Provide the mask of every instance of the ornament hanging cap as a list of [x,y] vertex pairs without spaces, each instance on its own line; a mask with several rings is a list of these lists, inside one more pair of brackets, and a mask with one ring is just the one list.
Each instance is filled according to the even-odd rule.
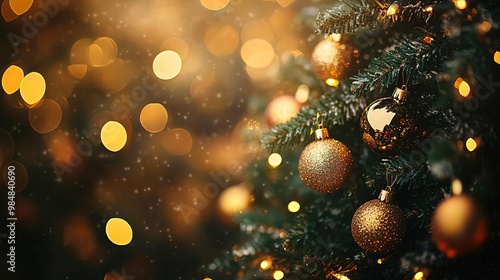
[[387,170],[386,173],[387,186],[385,190],[381,190],[380,195],[379,193],[378,199],[383,202],[390,203],[393,199],[392,187],[395,183],[397,179],[398,176],[396,175],[392,181],[393,182],[389,183],[389,170]]
[[314,132],[315,138],[315,140],[319,140],[328,139],[329,137],[329,133],[327,129],[323,125],[323,119],[321,118],[319,113],[317,113],[317,124],[318,122],[317,128]]
[[394,90],[392,97],[399,102],[403,103],[407,101],[409,93],[411,92],[407,91],[407,86],[405,85],[404,84],[401,88],[397,87]]

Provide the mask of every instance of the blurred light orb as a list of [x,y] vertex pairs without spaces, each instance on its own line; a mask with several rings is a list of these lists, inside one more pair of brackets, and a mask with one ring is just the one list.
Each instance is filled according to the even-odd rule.
[[114,121],[109,121],[105,123],[101,130],[101,142],[109,151],[116,152],[122,149],[125,145],[127,141],[127,134],[126,130],[122,124],[118,122]]
[[8,95],[12,94],[18,90],[19,90],[22,81],[24,77],[24,71],[19,67],[15,65],[12,65],[7,68],[2,77],[2,86],[4,90]]
[[300,109],[300,105],[295,98],[289,95],[284,95],[277,97],[270,102],[267,106],[264,113],[267,124],[272,127],[278,124],[284,123],[289,120],[293,117],[298,113]]
[[158,78],[164,80],[169,80],[174,78],[180,73],[182,66],[182,60],[180,56],[177,52],[170,50],[160,52],[153,61],[153,71]]
[[280,154],[276,153],[271,153],[268,158],[268,162],[269,166],[273,168],[277,168],[282,162],[282,158]]
[[260,19],[256,19],[246,23],[243,27],[241,31],[241,41],[245,42],[251,39],[259,38],[267,41],[271,41],[274,37],[273,31],[271,27],[266,20]]
[[41,105],[35,108],[30,109],[28,113],[28,117],[30,124],[34,130],[40,133],[47,133],[52,131],[58,127],[62,119],[62,112],[61,108],[58,103],[51,99],[46,99]]
[[67,67],[68,72],[75,78],[78,79],[83,79],[85,76],[87,72],[88,66],[85,64],[72,64]]
[[40,101],[43,97],[45,93],[46,89],[46,83],[44,77],[40,73],[36,72],[31,72],[24,77],[20,85],[20,91],[22,99],[29,105],[33,105]]
[[305,84],[300,84],[302,85],[299,85],[295,94],[295,99],[300,103],[304,103],[308,100],[310,92],[310,88]]
[[17,15],[21,15],[28,11],[31,7],[33,3],[33,0],[9,0],[9,4],[13,12]]
[[273,62],[275,55],[274,48],[268,41],[258,38],[247,40],[241,47],[240,54],[242,58],[246,65],[250,67],[259,69],[264,68],[268,66]]
[[284,275],[284,273],[280,270],[276,270],[275,272],[274,270],[273,277],[275,280],[279,280],[283,279]]
[[494,56],[494,62],[498,64],[500,64],[500,51],[495,51]]
[[267,260],[263,260],[260,264],[260,268],[265,271],[266,270],[268,270],[272,265],[272,261],[269,259],[265,259]]
[[200,2],[206,9],[214,11],[220,10],[226,7],[230,1],[231,0],[200,0]]
[[114,62],[117,56],[118,50],[117,44],[112,38],[108,37],[100,37],[93,42],[89,47],[89,56],[92,66],[97,67],[103,67],[108,65]]
[[470,90],[471,90],[470,86],[467,82],[462,80],[458,88],[460,96],[466,97],[470,94]]
[[189,46],[187,42],[183,39],[178,37],[170,37],[162,42],[160,49],[162,51],[168,50],[172,50],[179,54],[182,60],[186,59],[189,52]]
[[9,1],[3,1],[1,5],[1,12],[2,16],[6,22],[10,22],[17,18],[18,16],[12,9],[9,3]]
[[300,210],[300,204],[296,201],[291,201],[290,203],[289,201],[288,207],[288,211],[292,213],[296,213],[297,212]]
[[105,66],[101,67],[95,68],[95,83],[98,88],[104,92],[108,93],[112,93],[120,91],[124,89],[130,81],[131,75],[130,67],[130,63],[125,61],[121,59],[116,59],[111,63]]
[[216,56],[221,57],[229,55],[233,53],[237,48],[239,44],[239,35],[234,27],[226,23],[218,22],[210,26],[205,33],[204,38],[204,42],[209,52]]
[[167,123],[168,119],[168,115],[167,111],[163,105],[159,103],[150,103],[145,106],[141,111],[140,116],[140,122],[144,129],[151,133],[156,133],[162,131],[165,127]]
[[180,128],[174,128],[176,129],[171,129],[166,132],[164,139],[164,146],[167,152],[173,155],[181,156],[186,154],[190,152],[192,147],[192,139],[191,135],[187,130]]
[[237,185],[230,187],[226,188],[219,196],[219,207],[225,214],[232,215],[237,213],[241,213],[243,211],[248,207],[250,203],[250,199],[251,195],[250,190],[247,185]]
[[478,147],[478,143],[472,138],[468,138],[466,141],[466,147],[469,152],[473,152]]
[[128,222],[120,218],[112,218],[107,221],[105,232],[108,238],[111,242],[117,245],[122,246],[129,244],[132,241],[133,233],[132,229]]

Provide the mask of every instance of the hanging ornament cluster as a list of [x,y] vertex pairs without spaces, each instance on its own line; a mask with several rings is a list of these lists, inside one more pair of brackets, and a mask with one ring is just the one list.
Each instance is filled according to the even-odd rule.
[[352,219],[351,228],[352,235],[356,243],[363,249],[371,253],[384,255],[390,253],[402,240],[406,231],[406,222],[404,213],[399,207],[391,203],[392,198],[392,194],[389,186],[387,190],[382,190],[378,198],[369,201],[360,206],[355,213]]
[[306,185],[319,192],[328,193],[338,189],[347,181],[351,174],[353,162],[351,152],[343,143],[329,137],[328,130],[319,124],[315,132],[315,141],[308,144],[302,152],[299,159],[298,169],[300,177]]
[[488,233],[488,225],[485,218],[477,204],[471,196],[463,194],[458,195],[454,195],[442,201],[436,208],[431,221],[432,238],[438,249],[444,253],[447,257],[452,258],[465,255],[478,249],[483,244],[487,237]]
[[405,85],[400,88],[396,87],[393,93],[392,97],[387,97],[376,100],[366,107],[362,114],[360,121],[360,126],[362,138],[365,144],[372,150],[388,156],[395,156],[402,150],[411,148],[424,133],[418,118],[418,112],[415,112],[407,102],[409,93]]
[[353,53],[352,47],[346,44],[333,40],[332,35],[319,42],[313,50],[311,59],[313,70],[317,76],[331,86],[334,80],[338,81],[346,77],[348,67],[350,65]]

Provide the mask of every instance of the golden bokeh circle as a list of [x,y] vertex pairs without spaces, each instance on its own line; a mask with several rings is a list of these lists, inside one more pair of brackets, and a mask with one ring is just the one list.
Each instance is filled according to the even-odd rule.
[[51,99],[46,99],[41,105],[35,108],[30,109],[28,113],[28,117],[30,124],[34,130],[40,133],[47,133],[52,131],[58,127],[62,119],[62,110],[58,103]]
[[145,106],[141,111],[140,116],[140,122],[144,129],[151,133],[156,133],[162,131],[165,127],[167,123],[168,119],[168,112],[162,104],[158,103],[150,103]]
[[36,72],[31,72],[26,75],[23,79],[20,85],[20,90],[21,96],[25,102],[29,105],[33,105],[40,101],[43,97],[45,93],[46,89],[46,83],[44,77],[40,73]]
[[8,95],[12,94],[18,90],[19,90],[22,81],[24,77],[24,71],[19,67],[15,65],[10,65],[5,71],[2,77],[2,86],[4,90]]
[[106,234],[109,240],[115,244],[121,246],[128,245],[132,240],[133,236],[133,232],[131,227],[128,222],[123,219],[119,218],[112,218],[107,221],[106,227]]
[[116,152],[122,149],[125,145],[127,141],[127,133],[125,127],[120,123],[116,121],[109,121],[101,128],[101,141],[104,146],[109,150],[113,152]]

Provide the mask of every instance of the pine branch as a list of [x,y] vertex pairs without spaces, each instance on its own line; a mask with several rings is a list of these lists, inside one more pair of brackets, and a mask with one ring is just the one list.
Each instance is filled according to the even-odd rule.
[[351,89],[354,94],[367,97],[371,94],[385,91],[398,84],[402,84],[401,77],[405,77],[409,82],[409,85],[418,84],[429,78],[429,73],[439,67],[440,63],[447,58],[448,53],[447,48],[448,44],[446,40],[437,38],[424,30],[418,30],[417,35],[402,39],[394,49],[376,58],[372,59],[368,67],[359,72],[356,76],[351,77],[352,82]]
[[426,5],[420,1],[414,4],[409,4],[407,0],[402,2],[394,15],[388,16],[387,10],[391,3],[386,1],[351,0],[343,1],[346,5],[319,12],[316,21],[318,27],[315,32],[324,34],[341,33],[339,34],[354,33],[361,29],[375,29],[379,26],[391,26],[399,22],[403,22],[412,24],[419,23],[427,23],[433,17],[434,13],[430,12],[425,9]]
[[271,129],[269,133],[263,137],[262,143],[265,149],[271,152],[279,152],[288,147],[292,147],[305,141],[309,137],[310,139],[311,129],[316,129],[317,112],[323,117],[325,127],[330,128],[334,125],[342,124],[356,116],[366,107],[365,99],[350,95],[349,90],[345,84],[341,84],[338,89],[332,89],[324,94],[319,100],[312,101],[308,106],[303,108],[298,114],[286,123],[277,125]]

